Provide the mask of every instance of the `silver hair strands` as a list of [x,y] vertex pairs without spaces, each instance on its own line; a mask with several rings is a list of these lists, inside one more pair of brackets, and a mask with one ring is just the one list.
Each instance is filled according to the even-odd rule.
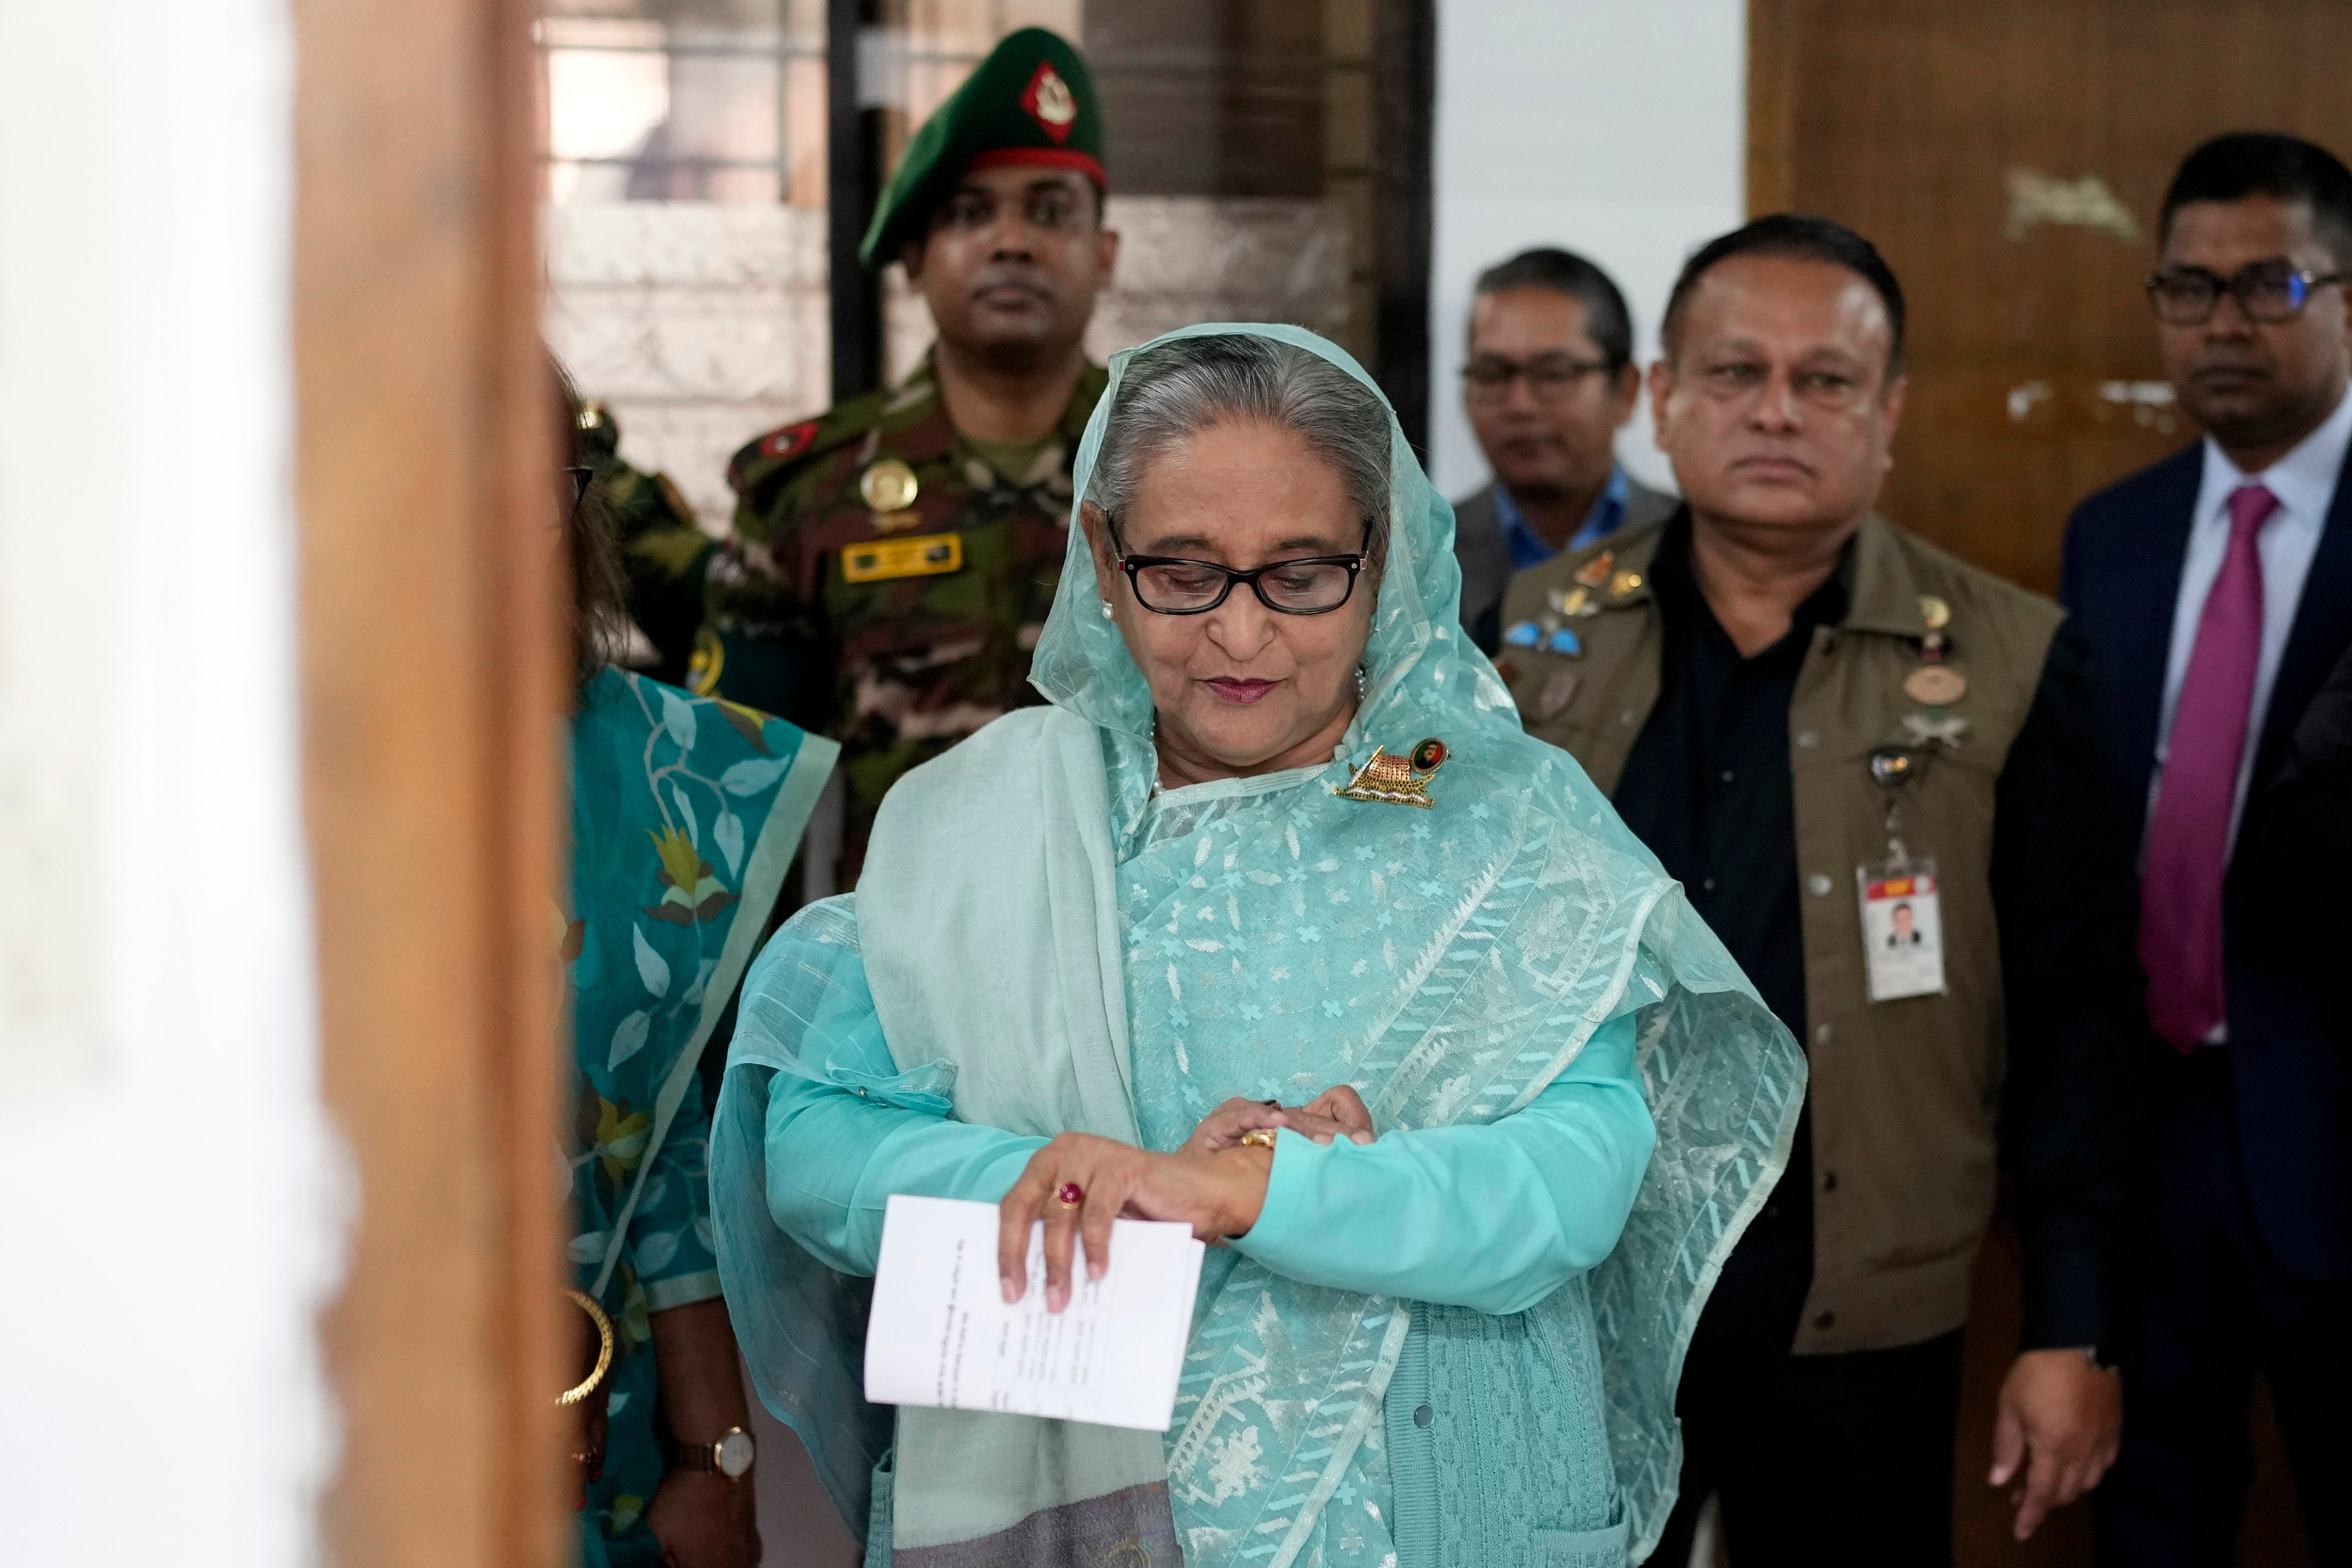
[[1351,502],[1370,530],[1370,554],[1384,557],[1389,531],[1391,477],[1390,417],[1378,395],[1339,366],[1297,345],[1241,334],[1217,334],[1171,341],[1132,359],[1121,380],[1086,499],[1116,521],[1130,506],[1146,468],[1172,447],[1201,431],[1229,421],[1258,421],[1295,432],[1340,475]]

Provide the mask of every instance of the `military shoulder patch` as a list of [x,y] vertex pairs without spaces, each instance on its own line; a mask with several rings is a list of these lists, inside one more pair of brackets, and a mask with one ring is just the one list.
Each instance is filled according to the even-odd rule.
[[761,439],[758,445],[761,457],[774,460],[788,460],[802,454],[813,442],[821,426],[821,420],[811,419],[776,430]]

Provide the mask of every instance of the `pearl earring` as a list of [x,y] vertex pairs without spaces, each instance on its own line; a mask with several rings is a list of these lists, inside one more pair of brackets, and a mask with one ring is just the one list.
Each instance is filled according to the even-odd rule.
[[1114,608],[1107,602],[1103,602],[1100,607],[1101,614],[1104,619],[1108,620],[1114,618]]

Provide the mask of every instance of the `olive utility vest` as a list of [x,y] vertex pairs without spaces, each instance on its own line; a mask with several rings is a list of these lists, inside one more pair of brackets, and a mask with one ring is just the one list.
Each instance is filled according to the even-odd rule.
[[[2062,613],[2055,605],[1971,567],[1872,516],[1857,532],[1849,613],[1840,626],[1817,628],[1797,679],[1788,715],[1807,995],[1815,1253],[1814,1277],[1793,1347],[1798,1353],[1843,1352],[1911,1344],[1960,1327],[1966,1318],[1972,1260],[1990,1220],[1996,1185],[1996,1119],[2005,1068],[2003,986],[1990,877],[1997,779],[2034,695]],[[1518,574],[1505,597],[1501,666],[1530,732],[1570,752],[1612,796],[1660,693],[1662,627],[1647,578],[1664,526],[1654,524]],[[1947,993],[1874,1004],[1867,999],[1857,868],[1888,858],[1885,796],[1868,770],[1871,752],[1893,744],[1929,754],[1923,773],[1902,789],[1902,836],[1912,856],[1937,861]],[[1933,708],[1906,693],[1938,603],[1948,610],[1947,668],[1967,683],[1958,700]],[[1952,740],[1921,740],[1923,720]]]

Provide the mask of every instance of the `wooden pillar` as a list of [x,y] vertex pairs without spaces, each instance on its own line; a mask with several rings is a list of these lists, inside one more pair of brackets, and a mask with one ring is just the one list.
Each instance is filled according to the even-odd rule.
[[862,104],[859,79],[863,35],[876,24],[876,0],[826,0],[827,179],[831,392],[835,403],[846,402],[881,384],[884,358],[881,278],[864,266],[858,252],[881,190],[885,125],[884,110]]
[[346,1283],[322,1328],[342,1428],[341,1469],[325,1504],[324,1540],[338,1563],[551,1566],[568,1558],[563,1433],[551,1396],[564,1383],[555,1145],[559,745],[567,691],[548,392],[540,353],[531,6],[525,0],[296,0],[298,199],[294,271],[306,814],[314,868],[324,1088],[358,1179]]
[[1377,0],[1372,56],[1374,118],[1373,181],[1376,377],[1394,405],[1407,440],[1425,460],[1429,452],[1431,272],[1433,250],[1433,135],[1437,41],[1434,0]]

